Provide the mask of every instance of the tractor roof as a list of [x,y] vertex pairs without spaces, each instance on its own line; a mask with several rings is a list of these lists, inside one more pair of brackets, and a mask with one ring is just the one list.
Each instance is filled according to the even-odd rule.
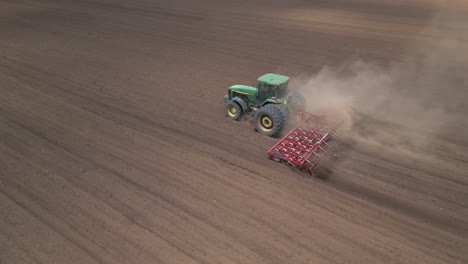
[[264,75],[259,77],[258,80],[259,82],[263,82],[268,84],[269,85],[279,85],[288,81],[289,79],[289,77],[277,74],[272,73],[268,73]]

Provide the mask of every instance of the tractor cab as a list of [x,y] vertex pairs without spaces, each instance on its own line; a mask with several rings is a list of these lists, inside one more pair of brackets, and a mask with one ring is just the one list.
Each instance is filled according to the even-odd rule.
[[273,101],[270,103],[277,103],[283,99],[288,93],[288,83],[289,77],[277,74],[268,73],[258,78],[257,97],[257,106],[261,106],[269,101]]

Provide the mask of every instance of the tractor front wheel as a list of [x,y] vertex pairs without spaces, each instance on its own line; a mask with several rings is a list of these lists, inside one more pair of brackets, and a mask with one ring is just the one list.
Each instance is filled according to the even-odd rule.
[[282,129],[285,123],[284,116],[280,109],[276,106],[272,104],[269,104],[262,107],[256,111],[253,118],[255,129],[260,133],[273,137],[278,136]]
[[227,117],[234,120],[238,120],[242,117],[243,113],[241,106],[236,102],[232,100],[231,100],[226,104],[225,109],[225,113]]

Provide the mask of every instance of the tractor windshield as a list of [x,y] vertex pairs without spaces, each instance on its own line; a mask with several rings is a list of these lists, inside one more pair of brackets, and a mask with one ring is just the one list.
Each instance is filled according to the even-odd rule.
[[264,101],[265,100],[272,97],[275,97],[275,92],[272,86],[268,85],[265,83],[261,82],[260,84],[259,82],[258,99],[258,103],[262,104]]
[[278,99],[285,97],[287,94],[287,82],[282,84],[281,84],[277,86],[276,87],[276,98],[280,98]]
[[258,103],[262,103],[267,99],[275,98],[280,99],[281,99],[286,96],[287,96],[287,83],[288,82],[277,85],[271,85],[261,82],[258,87],[258,96],[257,94]]

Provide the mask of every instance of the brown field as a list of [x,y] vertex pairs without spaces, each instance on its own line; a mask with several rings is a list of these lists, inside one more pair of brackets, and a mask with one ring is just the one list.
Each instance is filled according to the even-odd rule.
[[[362,0],[302,1],[257,0],[253,1],[178,0],[148,1],[99,0],[59,1],[0,0],[0,263],[139,263],[449,263],[468,263],[468,113],[467,44],[466,31],[467,5],[461,0],[451,4],[423,1],[378,1]],[[412,98],[424,98],[419,107],[397,107],[399,112],[371,96],[373,89],[380,95],[379,85],[372,85],[356,100],[367,113],[349,131],[336,161],[324,164],[321,178],[301,173],[267,159],[266,150],[277,141],[254,132],[249,122],[235,122],[224,118],[222,98],[229,86],[236,83],[251,84],[263,73],[276,72],[298,78],[315,80],[323,66],[338,67],[360,59],[384,69],[395,67],[412,53],[427,48],[438,50],[434,72],[449,71],[409,92]],[[307,96],[326,103],[335,96],[306,80],[313,87]],[[405,93],[390,89],[393,98],[407,98]],[[445,111],[427,112],[436,103]],[[384,120],[387,110],[395,114]]]

